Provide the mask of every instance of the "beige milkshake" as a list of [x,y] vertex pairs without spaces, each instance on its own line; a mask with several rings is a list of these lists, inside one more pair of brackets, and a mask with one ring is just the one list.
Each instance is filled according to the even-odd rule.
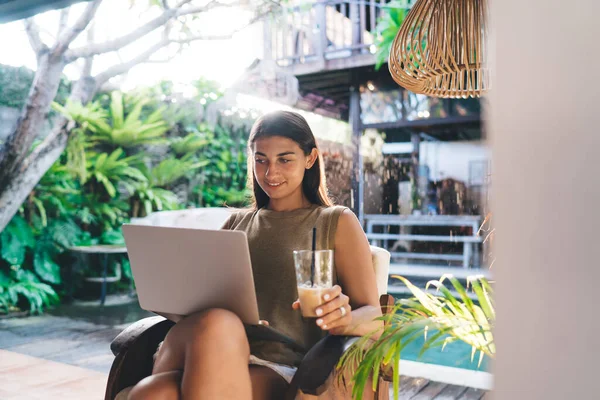
[[325,303],[322,296],[332,287],[333,281],[333,265],[334,255],[333,250],[297,250],[293,252],[297,279],[298,297],[300,304],[302,316],[308,318],[317,318],[316,309]]
[[316,309],[324,303],[322,296],[326,293],[327,288],[311,287],[302,286],[298,288],[298,295],[300,303],[302,315],[304,317],[317,317]]

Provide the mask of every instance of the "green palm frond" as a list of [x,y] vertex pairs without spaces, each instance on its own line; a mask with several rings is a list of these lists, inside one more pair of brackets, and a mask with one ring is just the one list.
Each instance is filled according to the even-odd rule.
[[[479,352],[479,366],[485,356],[494,357],[496,352],[492,329],[495,318],[495,308],[492,300],[493,292],[491,285],[484,276],[472,276],[467,279],[467,287],[471,285],[476,301],[472,300],[464,286],[453,275],[444,275],[440,279],[428,282],[427,287],[434,286],[438,291],[434,294],[421,290],[404,277],[394,276],[405,284],[414,297],[398,300],[392,312],[380,318],[385,321],[385,327],[381,330],[362,337],[346,352],[338,364],[338,368],[349,369],[353,375],[353,398],[360,399],[369,378],[373,376],[373,385],[377,384],[377,378],[382,368],[393,375],[394,391],[397,397],[399,383],[398,364],[402,350],[412,342],[423,336],[425,340],[419,356],[431,348],[443,347],[450,342],[458,340],[468,344],[472,347],[472,361]],[[449,281],[454,293],[443,283]]]
[[121,92],[117,91],[113,91],[111,94],[110,113],[112,121],[112,125],[113,129],[119,129],[123,127],[124,121],[124,115],[123,96]]
[[50,285],[40,282],[38,278],[30,271],[19,269],[12,273],[10,277],[0,271],[0,305],[6,312],[15,309],[20,297],[24,298],[29,304],[31,314],[40,313],[47,307],[59,302],[58,295]]
[[188,154],[194,153],[203,148],[210,142],[200,135],[196,133],[191,133],[184,137],[178,137],[171,139],[170,144],[171,148],[177,156],[183,156]]
[[144,182],[148,180],[140,170],[130,165],[138,160],[140,156],[122,157],[125,153],[120,147],[111,153],[96,153],[90,152],[88,155],[87,167],[89,176],[95,178],[95,180],[103,186],[110,198],[114,198],[117,192],[116,185],[120,183],[127,186],[139,182]]
[[378,70],[388,59],[393,42],[402,24],[414,2],[415,1],[396,1],[390,3],[383,7],[384,11],[378,21],[376,27],[376,43],[377,50],[375,54],[376,58],[376,70]]
[[147,183],[143,183],[136,187],[132,195],[132,200],[138,204],[139,209],[134,210],[135,217],[147,216],[154,211],[174,210],[179,208],[179,200],[175,193],[169,190],[151,186]]
[[74,102],[69,99],[68,98],[64,106],[63,106],[55,102],[52,104],[52,108],[74,121],[82,124],[86,122],[95,127],[100,126],[105,127],[105,122],[104,121],[108,115],[107,113],[97,101],[86,105],[82,105],[81,102]]
[[201,161],[197,162],[191,159],[186,160],[180,159],[169,158],[162,161],[152,169],[151,177],[152,175],[152,181],[154,186],[163,187],[168,185],[185,176],[189,173],[208,164],[208,161]]
[[142,145],[159,144],[166,142],[164,135],[170,127],[162,118],[165,108],[159,108],[144,120],[141,118],[143,106],[147,104],[148,100],[142,97],[133,98],[130,112],[126,113],[128,98],[120,92],[116,91],[111,93],[111,99],[108,113],[102,109],[100,103],[96,102],[83,106],[79,103],[67,102],[64,107],[56,103],[52,104],[55,109],[78,123],[84,129],[90,132],[89,140],[125,148]]

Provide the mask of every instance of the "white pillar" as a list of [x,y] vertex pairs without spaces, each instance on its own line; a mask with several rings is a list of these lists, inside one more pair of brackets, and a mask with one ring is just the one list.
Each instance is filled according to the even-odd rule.
[[493,189],[492,208],[496,230],[494,276],[497,280],[497,323],[495,333],[498,354],[493,366],[496,390],[492,397],[496,400],[555,400],[600,398],[600,351],[598,343],[600,336],[600,88],[598,80],[600,45],[599,3],[594,0],[567,2],[555,0],[495,0],[491,11],[495,49],[495,77],[490,98],[488,131],[491,139],[493,164]]

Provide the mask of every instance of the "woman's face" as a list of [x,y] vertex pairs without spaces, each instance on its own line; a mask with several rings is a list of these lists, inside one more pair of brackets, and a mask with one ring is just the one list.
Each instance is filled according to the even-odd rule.
[[254,175],[259,185],[266,194],[272,199],[281,199],[296,195],[302,195],[302,182],[306,169],[312,167],[317,157],[317,150],[313,149],[312,153],[307,157],[296,142],[290,139],[278,136],[258,138],[253,144],[254,164]]

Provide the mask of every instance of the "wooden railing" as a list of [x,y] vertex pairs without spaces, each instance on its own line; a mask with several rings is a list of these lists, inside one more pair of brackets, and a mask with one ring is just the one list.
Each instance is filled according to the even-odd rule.
[[[358,54],[367,54],[375,52],[375,30],[378,19],[385,10],[385,6],[390,0],[317,0],[313,2],[306,2],[284,7],[278,15],[272,17],[265,25],[265,57],[275,60],[282,67],[303,63],[324,61],[330,59],[348,57]],[[415,0],[406,0],[406,4],[411,4]]]

